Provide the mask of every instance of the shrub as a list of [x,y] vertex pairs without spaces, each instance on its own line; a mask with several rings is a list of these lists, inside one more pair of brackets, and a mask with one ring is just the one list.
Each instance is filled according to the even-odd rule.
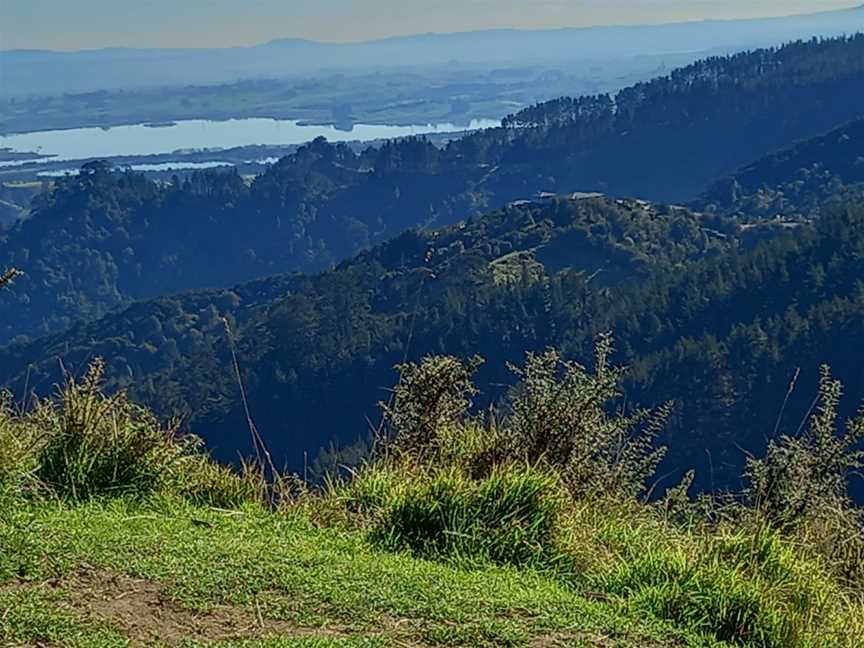
[[476,356],[465,364],[453,356],[437,356],[424,359],[420,364],[408,363],[396,366],[401,376],[399,382],[395,388],[391,404],[381,404],[390,433],[389,444],[394,453],[403,458],[410,457],[420,461],[440,448],[440,431],[461,422],[471,403],[470,398],[478,393],[471,379],[483,360]]
[[834,379],[829,368],[823,365],[816,409],[805,431],[797,436],[784,436],[770,443],[765,459],[749,459],[746,474],[751,486],[747,493],[758,515],[769,524],[781,528],[793,526],[805,519],[820,515],[826,512],[839,511],[841,516],[850,515],[852,507],[848,493],[848,481],[850,474],[864,469],[864,452],[860,450],[864,435],[864,408],[855,419],[849,421],[841,434],[837,428],[838,408],[842,393],[841,383]]
[[672,408],[668,405],[656,410],[639,410],[629,415],[622,411],[610,415],[615,401],[620,395],[620,384],[624,371],[609,365],[609,357],[613,349],[611,336],[602,336],[597,343],[594,372],[578,364],[564,360],[557,351],[552,350],[540,355],[528,354],[524,367],[511,367],[519,378],[504,427],[513,453],[531,463],[542,462],[558,472],[572,494],[581,497],[598,492],[625,497],[634,497],[643,492],[647,478],[653,475],[666,450],[653,445]]
[[629,498],[639,496],[666,451],[653,445],[670,412],[670,406],[630,413],[613,409],[619,395],[623,370],[611,366],[612,337],[602,335],[597,344],[594,371],[564,359],[553,349],[539,355],[528,353],[524,367],[510,366],[520,379],[510,397],[509,406],[501,420],[479,421],[468,416],[471,399],[477,392],[471,378],[483,360],[477,357],[465,362],[450,356],[425,358],[420,364],[408,363],[399,366],[400,378],[391,403],[383,406],[390,436],[385,441],[385,456],[401,461],[457,465],[476,476],[486,473],[496,464],[513,463],[542,464],[559,476],[573,496],[586,497],[593,493]]

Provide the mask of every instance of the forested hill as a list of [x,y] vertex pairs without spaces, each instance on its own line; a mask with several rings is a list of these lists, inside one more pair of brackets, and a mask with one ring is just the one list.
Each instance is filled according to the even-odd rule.
[[818,135],[864,114],[864,35],[846,39],[814,41],[705,61],[658,80],[622,91],[617,97],[594,97],[545,103],[507,121],[507,127],[473,134],[440,149],[421,139],[403,140],[355,155],[349,148],[315,141],[250,182],[234,174],[204,173],[164,187],[130,173],[114,174],[94,163],[80,177],[61,180],[54,194],[36,206],[32,217],[1,236],[0,265],[17,265],[31,278],[0,297],[0,342],[61,331],[77,321],[95,319],[134,300],[196,289],[225,287],[282,272],[317,272],[413,227],[446,225],[543,192],[564,193],[581,190],[680,202],[694,197],[723,175],[802,138]]
[[861,115],[864,91],[864,34],[845,39],[815,40],[725,57],[710,58],[672,72],[667,76],[624,89],[615,96],[564,98],[536,105],[504,120],[509,130],[527,129],[515,150],[547,151],[536,159],[555,160],[557,182],[660,200],[678,201],[698,195],[710,181],[797,140],[813,137]]
[[563,298],[563,285],[574,291],[579,306],[584,286],[604,292],[636,279],[646,280],[656,268],[668,273],[693,260],[719,254],[737,245],[736,226],[722,219],[707,223],[687,210],[633,201],[584,198],[540,202],[509,207],[471,221],[438,231],[413,231],[319,276],[295,276],[247,284],[231,290],[203,292],[141,303],[90,324],[81,323],[68,332],[0,351],[0,384],[43,393],[59,380],[58,359],[75,372],[96,355],[106,358],[115,387],[126,387],[164,414],[190,415],[193,427],[228,458],[235,458],[247,435],[237,418],[238,392],[223,315],[237,333],[239,356],[262,428],[269,431],[274,451],[295,461],[303,449],[314,452],[334,439],[353,439],[366,433],[365,413],[374,414],[381,386],[393,383],[392,366],[407,354],[414,356],[456,344],[453,351],[464,351],[470,340],[488,354],[513,353],[548,336],[551,323],[543,315]]
[[716,183],[701,197],[692,203],[695,208],[751,220],[770,219],[799,219],[813,216],[826,203],[841,201],[852,195],[861,195],[864,188],[864,118],[844,125],[823,136],[801,142],[791,147],[767,156]]
[[589,359],[596,334],[613,330],[617,340],[617,360],[632,367],[627,402],[653,404],[673,399],[677,405],[667,440],[672,448],[667,469],[698,465],[701,487],[726,487],[738,475],[747,450],[758,450],[774,431],[781,404],[797,368],[802,371],[778,429],[793,432],[812,400],[820,362],[829,362],[847,385],[848,405],[855,406],[864,398],[864,376],[850,345],[863,336],[864,211],[852,205],[831,211],[815,222],[751,247],[741,243],[738,226],[718,217],[710,222],[683,209],[591,198],[511,207],[459,226],[436,232],[412,232],[317,277],[289,277],[268,288],[282,295],[258,302],[256,285],[145,303],[63,335],[7,349],[0,356],[5,382],[21,391],[25,385],[43,391],[58,378],[58,356],[73,370],[95,354],[107,357],[115,386],[131,387],[135,396],[167,413],[191,414],[190,424],[224,457],[234,458],[248,437],[222,314],[232,320],[243,376],[256,422],[279,457],[299,466],[303,450],[313,453],[332,442],[349,443],[363,437],[393,376],[393,364],[430,353],[481,354],[489,360],[479,376],[484,402],[501,399],[514,379],[502,367],[553,344],[575,359]]

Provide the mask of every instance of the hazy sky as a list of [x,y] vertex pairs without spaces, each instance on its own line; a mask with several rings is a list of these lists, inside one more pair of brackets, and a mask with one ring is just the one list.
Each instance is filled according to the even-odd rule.
[[365,40],[390,36],[434,31],[443,32],[509,27],[534,28],[679,21],[696,19],[748,17],[804,13],[853,6],[856,2],[849,0],[166,0],[0,0],[0,49],[28,48],[77,49],[116,46],[139,47],[252,45],[278,38],[297,37],[331,41]]

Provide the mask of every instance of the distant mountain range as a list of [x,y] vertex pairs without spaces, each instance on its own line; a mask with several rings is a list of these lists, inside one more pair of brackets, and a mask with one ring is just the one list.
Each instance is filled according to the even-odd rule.
[[828,37],[864,31],[864,6],[850,9],[776,18],[693,22],[661,25],[596,27],[533,31],[501,30],[445,34],[426,34],[367,42],[334,44],[295,39],[275,41],[255,47],[215,49],[132,49],[118,48],[72,52],[33,50],[12,50],[0,52],[0,93],[6,97],[130,89],[172,85],[224,83],[241,79],[298,76],[326,72],[450,65],[497,67],[533,65],[584,65],[590,68],[591,62],[693,54],[693,59],[709,53],[726,53],[817,36]]

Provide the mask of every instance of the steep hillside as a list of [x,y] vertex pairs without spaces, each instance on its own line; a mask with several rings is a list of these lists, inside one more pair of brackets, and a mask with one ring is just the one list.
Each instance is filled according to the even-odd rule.
[[3,235],[0,264],[19,266],[34,279],[0,298],[0,340],[37,336],[65,329],[76,321],[93,319],[138,299],[193,289],[225,287],[281,272],[320,271],[413,227],[446,225],[544,192],[601,191],[608,194],[678,201],[693,198],[719,177],[802,138],[819,135],[864,113],[864,35],[855,38],[791,44],[782,48],[707,60],[663,78],[625,90],[615,97],[601,96],[545,103],[506,120],[506,127],[470,135],[441,149],[423,140],[404,140],[356,154],[346,147],[317,141],[286,158],[250,183],[235,175],[199,174],[187,182],[161,186],[131,174],[112,175],[98,165],[89,165],[80,178],[63,181],[53,195],[39,201],[31,218]]
[[753,220],[780,218],[785,219],[798,219],[816,213],[827,203],[836,202],[861,191],[864,181],[864,120],[859,119],[842,126],[823,136],[804,141],[791,147],[762,158],[714,184],[702,197],[693,203],[695,208]]
[[[852,205],[750,249],[723,220],[710,224],[686,211],[647,207],[642,203],[586,199],[514,207],[442,232],[412,232],[319,276],[286,278],[266,301],[256,298],[257,283],[227,292],[200,294],[145,303],[64,334],[5,349],[0,356],[4,382],[19,391],[29,387],[43,391],[59,379],[57,357],[74,370],[96,354],[107,358],[116,382],[165,414],[182,413],[225,459],[247,446],[246,417],[235,378],[229,339],[219,318],[223,311],[235,319],[236,347],[253,416],[277,455],[295,466],[331,442],[351,443],[366,436],[397,362],[431,353],[480,354],[489,360],[478,376],[484,401],[499,401],[513,381],[505,362],[518,362],[525,352],[554,345],[574,359],[588,358],[596,335],[609,330],[616,334],[619,361],[632,367],[627,389],[630,403],[676,402],[675,415],[667,433],[672,448],[666,462],[669,472],[697,466],[700,487],[734,486],[747,452],[757,450],[775,430],[794,430],[808,408],[821,362],[829,362],[847,386],[850,405],[864,398],[864,377],[848,342],[864,336],[864,293],[859,282],[864,273],[864,212]],[[796,369],[802,370],[779,424],[777,416]]]
[[80,323],[68,332],[2,350],[2,381],[20,390],[28,387],[43,391],[58,380],[57,357],[74,370],[96,355],[105,357],[118,386],[126,387],[164,413],[186,413],[212,446],[231,459],[246,439],[238,412],[238,388],[232,367],[229,341],[220,316],[230,316],[239,333],[239,354],[253,401],[262,403],[262,428],[271,431],[274,450],[295,463],[304,449],[314,453],[333,439],[352,440],[367,433],[364,412],[373,415],[381,386],[392,383],[392,366],[409,353],[412,357],[459,342],[457,351],[483,337],[476,350],[492,355],[519,348],[528,339],[533,347],[548,334],[554,319],[533,319],[562,297],[548,278],[557,276],[575,291],[581,304],[586,284],[604,291],[631,281],[647,279],[655,267],[668,273],[690,260],[717,254],[736,245],[736,227],[724,221],[705,222],[686,210],[603,198],[572,198],[513,206],[472,221],[438,231],[414,231],[323,274],[251,283],[232,290],[205,292],[141,303],[92,323]]

